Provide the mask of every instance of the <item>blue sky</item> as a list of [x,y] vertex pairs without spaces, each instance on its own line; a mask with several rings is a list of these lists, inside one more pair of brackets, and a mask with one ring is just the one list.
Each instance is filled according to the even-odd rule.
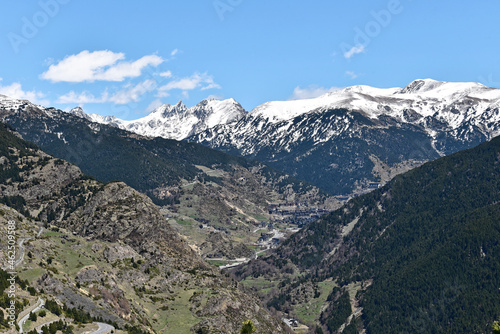
[[235,98],[247,111],[266,101],[312,97],[342,87],[363,84],[379,87],[401,87],[418,78],[430,78],[447,81],[473,81],[500,88],[500,27],[497,16],[500,11],[500,2],[496,0],[474,2],[413,0],[327,1],[218,0],[148,1],[41,0],[37,1],[9,1],[0,14],[0,94],[29,99],[44,105],[65,109],[80,105],[87,111],[129,119],[140,118],[162,103],[174,104],[181,99],[189,107],[208,97]]

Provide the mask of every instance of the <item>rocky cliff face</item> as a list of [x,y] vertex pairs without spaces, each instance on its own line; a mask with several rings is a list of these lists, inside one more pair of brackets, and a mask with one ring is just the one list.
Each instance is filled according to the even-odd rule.
[[110,242],[124,241],[143,257],[149,258],[152,263],[165,261],[168,265],[177,267],[181,269],[190,269],[197,265],[202,265],[200,259],[196,258],[194,253],[171,227],[160,213],[157,206],[146,196],[120,182],[105,184],[85,205],[77,209],[64,223],[80,235],[94,239],[98,239]]

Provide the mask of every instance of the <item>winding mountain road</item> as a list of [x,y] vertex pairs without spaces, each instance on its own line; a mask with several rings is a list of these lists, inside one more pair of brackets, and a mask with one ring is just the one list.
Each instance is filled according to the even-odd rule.
[[[31,309],[29,308],[27,313],[18,321],[19,331],[20,334],[24,333],[23,327],[26,321],[27,321],[31,312],[36,312],[45,306],[45,301],[40,297],[37,302]],[[14,267],[18,266],[24,259],[25,251],[24,242],[32,238],[22,238],[18,240],[18,251],[20,254],[19,258],[15,261]],[[99,328],[95,331],[88,334],[106,334],[116,329],[113,326],[105,323],[96,322]],[[59,320],[54,320],[43,324],[37,327],[38,333],[42,332],[38,329],[53,322]],[[42,226],[35,237],[39,238],[45,229]]]
[[35,312],[36,312],[40,309],[45,305],[45,301],[41,298],[39,298],[37,302],[33,308],[27,312],[27,314],[22,317],[19,321],[18,323],[19,329],[19,333],[22,334],[23,332],[23,327],[25,322],[27,321],[30,314],[30,313]]
[[20,256],[18,260],[15,262],[14,267],[16,267],[23,261],[25,253],[25,248],[23,245],[25,241],[31,239],[29,238],[22,238],[24,239],[20,239],[18,243]]
[[[95,322],[96,323],[93,323],[98,325],[98,329],[92,332],[87,332],[87,334],[105,334],[110,333],[110,332],[115,330],[114,326],[105,323]],[[46,322],[36,327],[35,330],[39,333],[43,333],[41,329],[43,327],[49,325],[54,322],[56,322],[60,320],[60,318],[58,318],[58,319]]]
[[[25,241],[32,239],[33,238],[21,238],[19,239],[18,240],[18,249],[15,251],[20,254],[18,259],[15,262],[13,268],[17,267],[20,263],[21,264],[24,259],[25,251],[25,247],[23,246]],[[44,230],[44,229],[45,228],[41,227],[37,234],[37,238],[39,238]],[[7,265],[1,268],[4,270],[7,270],[12,269],[11,266]]]
[[115,328],[111,325],[104,323],[97,322],[95,323],[99,326],[98,330],[95,331],[90,333],[91,334],[103,334],[108,333],[114,330]]

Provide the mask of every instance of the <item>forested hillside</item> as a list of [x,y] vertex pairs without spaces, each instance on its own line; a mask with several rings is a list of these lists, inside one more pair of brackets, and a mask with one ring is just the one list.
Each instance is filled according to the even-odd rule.
[[[328,296],[323,312],[316,314],[316,323],[326,332],[336,332],[342,324],[361,330],[365,328],[369,333],[438,332],[456,333],[489,332],[492,322],[500,313],[500,277],[500,163],[500,137],[476,147],[435,161],[397,177],[384,187],[353,200],[343,207],[293,236],[272,255],[258,260],[235,272],[238,277],[250,282],[252,277],[265,277],[269,280],[281,282],[282,288],[267,298],[269,305],[293,313],[301,303],[293,303],[293,296],[303,286],[333,280],[338,286]],[[343,292],[351,292],[351,312],[340,312]],[[355,316],[347,319],[355,311]]]

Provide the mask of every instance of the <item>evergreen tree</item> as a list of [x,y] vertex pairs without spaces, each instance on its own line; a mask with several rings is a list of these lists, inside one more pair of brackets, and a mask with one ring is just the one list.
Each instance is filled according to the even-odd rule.
[[493,334],[500,334],[500,321],[495,321],[493,325]]
[[243,325],[241,329],[240,334],[251,334],[256,332],[256,329],[254,325],[253,324],[252,320],[247,320],[243,322]]

